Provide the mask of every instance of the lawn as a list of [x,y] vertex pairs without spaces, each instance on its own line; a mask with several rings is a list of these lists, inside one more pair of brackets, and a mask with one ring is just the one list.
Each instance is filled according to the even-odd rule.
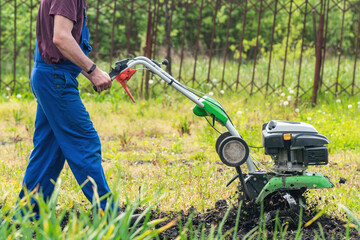
[[[230,204],[237,204],[237,182],[228,187],[224,186],[236,173],[233,169],[222,164],[215,150],[215,144],[218,134],[204,119],[196,117],[192,112],[194,104],[180,94],[168,89],[164,93],[155,78],[150,83],[151,94],[149,100],[138,98],[134,105],[121,89],[120,84],[116,83],[110,92],[100,94],[90,93],[84,88],[89,88],[84,79],[80,79],[80,91],[85,105],[92,119],[102,141],[103,168],[111,189],[120,199],[120,206],[141,201],[141,210],[150,206],[158,212],[183,212],[186,216],[190,210],[195,208],[199,214],[208,212],[220,200],[225,200]],[[236,128],[250,146],[261,147],[261,124],[274,119],[306,122],[311,124],[321,133],[329,138],[329,164],[324,166],[310,167],[309,171],[318,171],[329,177],[336,187],[329,189],[311,190],[307,196],[307,206],[323,214],[347,221],[347,215],[342,206],[346,206],[356,219],[360,219],[359,193],[360,187],[360,113],[360,97],[334,97],[331,93],[321,92],[316,108],[311,107],[310,95],[305,95],[296,103],[296,91],[288,87],[279,88],[272,96],[264,96],[260,93],[250,96],[246,92],[217,91],[209,88],[218,85],[220,81],[213,77],[210,84],[204,84],[198,88],[219,100],[226,110]],[[0,97],[0,212],[2,216],[12,210],[16,203],[22,180],[32,146],[36,101],[29,92],[11,95],[9,90],[5,90]],[[59,196],[56,205],[56,212],[48,215],[52,217],[59,216],[73,208],[81,212],[80,217],[88,215],[91,204],[85,199],[69,167],[66,164],[60,176]],[[260,148],[251,148],[250,152],[261,168],[270,168],[273,160]],[[62,235],[60,230],[54,225],[57,230],[45,230],[44,225],[47,221],[38,223],[44,231],[53,234],[58,231],[58,236],[73,236],[69,232],[86,227],[87,218],[80,225],[70,222]],[[7,228],[9,219],[0,223],[0,233],[5,231],[13,239],[20,233],[14,228]],[[108,224],[103,230],[102,222],[95,222],[92,229],[101,229],[110,237],[118,232]],[[140,88],[140,79],[136,76],[128,86],[137,96]],[[218,124],[214,126],[221,132],[226,130]],[[33,228],[25,224],[22,229]],[[245,164],[242,171],[247,171]],[[228,79],[234,79],[229,74]],[[86,237],[91,235],[80,235]]]
[[[190,101],[175,93],[146,101],[140,99],[134,104],[127,100],[115,101],[119,94],[111,93],[104,97],[104,101],[96,101],[90,96],[86,95],[84,101],[102,141],[103,159],[103,166],[112,190],[120,193],[121,199],[125,202],[126,197],[133,200],[139,196],[151,196],[161,188],[161,198],[155,200],[156,206],[162,210],[185,211],[191,206],[203,211],[213,206],[218,199],[235,199],[236,184],[225,187],[226,182],[234,176],[235,170],[220,163],[214,147],[217,134],[204,120],[193,115],[192,110],[193,105]],[[328,176],[335,185],[334,189],[311,191],[308,201],[320,208],[330,205],[326,212],[342,217],[343,211],[336,205],[340,203],[349,208],[359,218],[360,210],[358,202],[360,186],[359,130],[358,125],[360,121],[360,103],[356,98],[346,99],[322,99],[316,108],[311,108],[307,102],[295,107],[290,99],[287,91],[283,96],[265,98],[261,96],[218,96],[239,132],[251,146],[261,146],[261,127],[263,123],[273,119],[309,122],[321,133],[329,137],[329,164],[325,166],[311,167],[311,171],[318,171]],[[0,201],[5,211],[13,206],[21,186],[21,182],[32,146],[32,136],[34,129],[34,119],[36,108],[35,100],[28,99],[24,100],[18,94],[0,102],[0,146],[1,192]],[[60,190],[59,205],[65,209],[71,201],[85,208],[89,206],[74,178],[69,167],[65,166],[61,176],[63,183]],[[266,167],[271,167],[271,158],[263,154],[263,149],[251,149],[252,155]],[[340,177],[346,179],[345,185],[339,183]],[[225,131],[218,124],[219,131]],[[286,100],[289,104],[283,104]]]

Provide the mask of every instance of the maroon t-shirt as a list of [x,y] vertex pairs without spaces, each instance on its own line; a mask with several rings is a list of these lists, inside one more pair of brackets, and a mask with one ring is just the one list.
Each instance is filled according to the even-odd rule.
[[72,30],[72,34],[76,41],[80,44],[81,39],[81,35],[84,18],[83,0],[41,0],[37,18],[37,23],[36,34],[39,52],[44,61],[49,64],[56,64],[64,62],[66,59],[61,53],[58,49],[53,43],[54,15],[61,15],[73,21],[74,22],[74,26]]

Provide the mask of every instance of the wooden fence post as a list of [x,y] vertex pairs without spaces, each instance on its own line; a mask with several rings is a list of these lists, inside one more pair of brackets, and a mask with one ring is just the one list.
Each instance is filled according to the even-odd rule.
[[[145,53],[146,57],[150,59],[152,55],[152,34],[153,28],[152,21],[152,17],[151,2],[149,1],[148,19],[147,28],[147,35],[146,40]],[[146,71],[145,78],[145,98],[147,99],[149,96],[149,80],[150,72],[148,71]],[[141,84],[140,96],[141,95],[142,97],[143,88],[143,84]]]
[[319,83],[321,66],[322,56],[322,50],[323,34],[324,18],[323,5],[323,1],[321,1],[321,8],[319,20],[318,35],[316,45],[316,58],[315,69],[314,80],[312,98],[312,104],[313,108],[316,105],[318,92]]

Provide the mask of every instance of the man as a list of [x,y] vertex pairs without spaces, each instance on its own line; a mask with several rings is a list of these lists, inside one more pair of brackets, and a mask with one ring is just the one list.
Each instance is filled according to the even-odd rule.
[[[99,197],[110,194],[110,190],[103,172],[100,139],[80,98],[76,77],[81,73],[87,77],[96,88],[99,93],[110,88],[112,84],[110,77],[90,60],[87,56],[91,48],[89,44],[89,33],[86,23],[86,5],[85,0],[41,0],[37,20],[37,43],[35,49],[35,61],[30,80],[32,91],[38,102],[35,124],[35,130],[33,138],[34,148],[30,156],[23,182],[23,187],[31,191],[35,189],[43,194],[45,200],[50,197],[55,187],[51,180],[56,181],[62,169],[66,159],[79,185],[83,184],[90,177],[95,180]],[[87,182],[82,189],[88,200],[92,201],[94,193],[91,182]],[[100,208],[104,209],[107,203],[105,198],[100,204]],[[20,193],[19,197],[24,198],[24,188]],[[34,210],[38,216],[38,208],[35,204]]]

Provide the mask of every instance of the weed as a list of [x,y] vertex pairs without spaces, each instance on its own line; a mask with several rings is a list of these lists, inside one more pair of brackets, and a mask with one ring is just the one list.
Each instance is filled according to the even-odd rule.
[[[65,209],[59,212],[57,210],[57,202],[60,191],[61,179],[55,186],[55,190],[50,199],[45,202],[39,193],[31,192],[26,192],[25,197],[19,201],[18,206],[5,215],[0,210],[0,220],[1,218],[0,230],[1,236],[11,239],[33,239],[35,236],[39,239],[114,239],[120,236],[125,239],[150,239],[154,238],[164,231],[176,224],[177,218],[158,229],[154,228],[168,219],[163,218],[149,221],[151,207],[144,210],[138,219],[130,229],[130,220],[135,210],[139,205],[144,203],[147,199],[141,202],[137,201],[132,204],[128,203],[125,211],[120,214],[117,211],[117,207],[114,211],[112,204],[107,204],[106,209],[99,209],[99,201],[103,198],[99,198],[95,193],[95,198],[89,211],[85,211],[81,208],[76,208],[76,210],[69,209]],[[34,221],[33,205],[29,204],[32,199],[39,205],[39,218]],[[118,193],[111,196],[107,196],[109,202],[118,203]],[[12,215],[14,218],[13,223],[10,224]],[[144,222],[140,225],[140,219]],[[97,185],[94,185],[95,190]],[[138,228],[136,226],[143,226]]]
[[165,94],[163,98],[163,107],[168,108],[166,107],[171,107],[172,103],[172,100],[170,95],[166,94]]
[[360,232],[360,220],[356,218],[356,217],[347,207],[342,204],[339,204],[340,207],[347,213],[349,217],[353,222],[355,224],[353,224],[356,229]]
[[187,116],[186,116],[182,118],[181,117],[179,124],[177,125],[178,131],[181,137],[182,136],[185,134],[191,135],[190,132],[190,127],[192,123],[192,122],[187,119]]
[[34,131],[34,119],[31,117],[29,117],[26,119],[25,128],[29,136],[33,136],[32,135]]
[[13,110],[13,115],[15,122],[16,125],[19,125],[20,123],[24,118],[23,113],[24,115],[24,111],[22,109],[18,110],[13,109],[15,110]]
[[125,132],[123,132],[123,133],[119,135],[120,139],[120,143],[122,147],[124,150],[128,150],[128,149],[131,144],[131,142],[132,136],[130,136]]
[[176,143],[175,141],[172,145],[172,148],[171,149],[172,153],[177,154],[181,153],[183,150],[183,141],[181,137],[178,137],[176,141]]
[[205,152],[201,151],[197,153],[196,153],[190,157],[193,159],[199,161],[204,161],[206,160],[206,156]]
[[162,136],[163,135],[161,130],[156,126],[154,126],[152,127],[145,132],[145,136],[152,138],[158,138]]

